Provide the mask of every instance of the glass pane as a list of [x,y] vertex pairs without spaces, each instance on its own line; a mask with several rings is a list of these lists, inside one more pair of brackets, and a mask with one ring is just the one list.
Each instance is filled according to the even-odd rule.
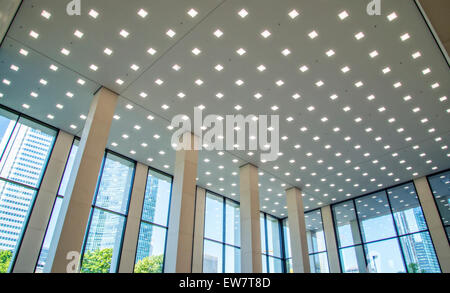
[[267,260],[268,256],[266,255],[262,255],[262,273],[268,273]]
[[293,268],[292,259],[287,259],[286,262],[286,273],[293,273]]
[[18,115],[12,113],[1,108],[0,109],[0,139],[1,137],[0,144],[0,155],[3,155],[3,152],[10,138],[17,120],[18,119]]
[[280,236],[281,236],[279,223],[278,219],[275,218],[271,216],[267,215],[267,228],[268,250],[269,250],[267,254],[272,256],[281,257],[282,257],[281,245],[281,241]]
[[369,195],[356,200],[355,199],[358,216],[360,222],[361,231],[364,243],[396,236],[396,233],[390,208],[387,200],[386,193],[383,191],[375,194]]
[[239,273],[241,272],[241,268],[240,259],[241,258],[240,253],[240,249],[230,246],[226,245],[225,248],[225,273]]
[[327,254],[325,251],[324,253],[314,254],[315,255],[310,255],[310,263],[311,273],[329,273],[329,269],[328,262]]
[[266,240],[266,236],[265,221],[264,214],[261,213],[260,216],[260,225],[261,243],[261,248],[262,254],[267,254]]
[[51,129],[46,128],[41,125],[21,117],[16,126],[9,142],[4,152],[0,165],[0,176],[4,178],[36,188],[39,187],[44,170],[51,152],[54,140],[56,136],[56,131]]
[[61,206],[63,199],[59,197],[57,197],[52,211],[50,219],[45,236],[39,258],[36,268],[35,272],[38,273],[42,273],[45,265],[53,235],[58,218]]
[[172,179],[164,175],[158,173],[150,169],[148,176],[143,209],[142,215],[142,219],[149,222],[158,224],[164,226],[168,226],[168,218],[170,201],[171,193]]
[[205,240],[204,243],[203,267],[203,273],[222,273],[223,271],[222,265],[223,259],[223,245],[218,243],[207,240]]
[[400,240],[407,265],[408,273],[440,273],[440,267],[437,259],[432,241],[430,236],[428,232],[424,232],[402,237],[401,236]]
[[406,272],[403,261],[398,241],[397,239],[390,239],[365,245],[366,252],[369,272],[378,273],[402,273]]
[[284,265],[282,260],[277,258],[271,257],[270,256],[268,257],[269,263],[269,272],[272,273],[283,273],[283,265]]
[[15,252],[18,243],[24,229],[24,226],[36,194],[36,191],[22,186],[0,180],[0,255],[3,260],[0,264],[0,273],[7,272],[8,270],[9,264]]
[[292,255],[291,250],[289,228],[288,220],[286,218],[283,222],[283,229],[284,241],[286,258],[291,258]]
[[230,244],[236,246],[240,246],[240,209],[239,204],[228,200],[226,200],[226,232],[225,243]]
[[207,193],[206,197],[205,216],[205,230],[204,234],[206,238],[212,239],[218,241],[223,242],[223,198]]
[[134,270],[135,273],[162,273],[163,269],[164,258],[166,237],[167,229],[163,228],[153,225],[147,223],[141,222],[137,249],[136,256],[136,262]]
[[126,213],[131,190],[134,172],[134,163],[112,154],[108,153],[105,160],[95,205],[103,208],[123,214]]
[[84,273],[102,273],[115,272],[117,268],[117,262],[120,251],[124,227],[125,217],[111,213],[98,209],[94,209],[84,251],[81,272]]
[[333,210],[334,219],[336,227],[337,238],[339,247],[344,247],[353,245],[361,243],[360,234],[354,206],[353,201],[348,201],[343,203],[332,206]]
[[[428,178],[435,200],[437,206],[444,226],[450,226],[450,171],[446,172],[432,176]],[[448,238],[450,242],[450,233],[448,232],[447,233]],[[446,228],[447,232],[449,228]]]
[[415,189],[413,183],[410,183],[388,190],[388,194],[397,228],[400,235],[414,233],[420,231],[427,230],[427,226]]
[[305,213],[306,235],[307,235],[308,249],[309,253],[326,252],[326,247],[325,236],[324,234],[322,220],[321,211],[317,210],[309,213]]
[[342,272],[345,273],[366,273],[366,266],[364,254],[362,246],[357,246],[345,248],[340,250],[340,256]]
[[66,192],[67,186],[72,172],[75,159],[78,149],[79,141],[75,140],[72,146],[66,165],[59,189],[58,194],[59,195],[64,197]]

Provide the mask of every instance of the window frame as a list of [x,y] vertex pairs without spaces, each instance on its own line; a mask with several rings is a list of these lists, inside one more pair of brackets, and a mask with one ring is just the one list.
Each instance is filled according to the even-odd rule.
[[[448,229],[446,228],[450,228],[450,224],[446,225],[443,221],[443,219],[442,215],[438,206],[437,200],[433,192],[433,190],[430,181],[430,177],[432,177],[440,175],[445,173],[450,172],[450,168],[436,173],[431,174],[426,176],[427,183],[432,195],[434,203],[439,215],[443,229],[445,234],[448,235],[446,230]],[[450,237],[447,236],[448,243],[450,246]]]

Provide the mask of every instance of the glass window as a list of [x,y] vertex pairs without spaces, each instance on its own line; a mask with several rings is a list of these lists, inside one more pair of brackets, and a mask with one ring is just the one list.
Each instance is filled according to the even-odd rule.
[[57,133],[54,129],[49,128],[40,124],[0,108],[0,150],[1,154],[0,163],[0,256],[3,260],[0,266],[0,273],[8,272],[11,261],[15,256],[16,250],[19,245],[22,234],[25,229],[26,220],[33,206],[36,194],[38,193],[41,182]]
[[203,273],[238,273],[241,271],[240,264],[240,207],[238,203],[223,197],[206,192],[205,217],[204,243],[203,262]]
[[260,213],[261,242],[263,272],[272,273],[282,273],[285,266],[285,257],[283,253],[282,247],[283,235],[281,230],[282,226],[279,219],[264,213]]
[[267,254],[273,256],[281,258],[282,256],[281,246],[280,235],[280,229],[279,220],[271,216],[267,215],[267,236],[268,242],[267,244],[268,250]]
[[[408,183],[342,203],[333,206],[333,212],[338,234],[340,258],[343,272],[404,273],[440,272],[440,268],[421,207],[413,183]],[[359,242],[353,239],[362,239],[362,247]],[[356,213],[353,207],[356,202]],[[348,245],[343,247],[342,243]]]
[[105,157],[99,185],[91,213],[91,217],[82,257],[81,270],[82,273],[101,273],[116,272],[120,255],[125,222],[133,180],[135,163],[118,156],[111,153],[107,152]]
[[283,273],[283,265],[284,267],[283,261],[282,259],[269,256],[268,255],[269,271],[271,273]]
[[203,273],[223,273],[223,245],[209,240],[204,239],[204,244],[203,267]]
[[307,235],[308,250],[310,258],[310,265],[312,273],[328,273],[329,271],[327,252],[325,237],[322,220],[321,209],[305,213],[306,237]]
[[164,265],[167,233],[168,227],[168,218],[170,206],[172,178],[166,175],[160,173],[153,170],[149,170],[148,175],[141,220],[138,244],[136,255],[134,273],[162,273]]
[[432,176],[428,177],[429,184],[435,199],[436,204],[438,208],[443,224],[446,230],[448,239],[450,242],[450,180],[450,171],[448,171]]
[[65,168],[58,192],[58,195],[55,201],[44,239],[41,249],[40,254],[35,271],[37,273],[42,273],[46,262],[51,241],[54,234],[54,230],[58,219],[62,202],[66,192],[68,183],[73,167],[74,161],[78,150],[79,140],[74,140]]

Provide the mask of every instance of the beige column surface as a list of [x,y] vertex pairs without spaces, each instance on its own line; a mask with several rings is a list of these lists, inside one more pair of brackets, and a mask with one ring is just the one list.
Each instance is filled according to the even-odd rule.
[[73,141],[74,136],[60,130],[57,137],[44,175],[41,184],[39,191],[36,197],[35,203],[29,218],[29,221],[23,236],[22,242],[17,253],[12,273],[33,273],[39,257],[41,246],[43,242],[48,224],[51,216],[53,206],[56,199],[61,180],[63,176],[67,160],[69,156]]
[[341,273],[337,243],[336,235],[332,217],[331,206],[328,205],[321,208],[321,211],[324,231],[327,251],[330,271],[330,273]]
[[422,208],[429,230],[436,252],[441,267],[442,273],[450,273],[450,248],[447,237],[446,232],[442,224],[442,221],[435,203],[434,197],[430,188],[426,177],[422,177],[414,180],[414,182],[418,197],[420,201]]
[[[118,97],[116,93],[112,92],[105,88],[101,88],[94,97],[89,112],[82,135],[77,154],[74,161],[74,169],[68,183],[67,192],[62,204],[60,214],[60,220],[56,225],[54,235],[50,247],[46,264],[43,272],[64,273],[68,271],[68,266],[73,262],[68,257],[69,253],[76,253],[81,254],[82,246],[91,208],[92,201],[96,188],[97,181],[103,158]],[[75,257],[75,261],[79,258]]]
[[119,268],[119,273],[133,273],[135,262],[138,240],[140,228],[141,218],[145,194],[148,172],[148,166],[137,162],[129,208],[129,209],[123,242]]
[[192,273],[203,273],[203,252],[205,215],[206,194],[206,190],[200,187],[197,187],[195,211],[194,237],[193,244]]
[[258,168],[250,164],[240,167],[240,213],[241,265],[241,273],[262,273],[262,259],[261,242],[260,219],[260,208],[258,180]]
[[196,182],[198,159],[198,150],[195,150],[194,145],[198,145],[199,138],[193,134],[189,133],[184,133],[183,138],[184,149],[176,151],[176,157],[170,209],[169,223],[167,239],[166,255],[164,269],[165,273],[190,273],[192,269],[192,261],[194,230],[195,196],[196,194]]
[[310,265],[307,242],[304,210],[301,191],[297,188],[291,188],[286,190],[286,194],[288,210],[288,220],[290,237],[293,268],[293,273],[310,273]]

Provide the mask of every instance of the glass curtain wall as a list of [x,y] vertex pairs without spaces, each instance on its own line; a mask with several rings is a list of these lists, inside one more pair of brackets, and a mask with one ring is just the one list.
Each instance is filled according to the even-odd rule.
[[119,257],[121,252],[122,242],[127,215],[135,168],[135,162],[107,151],[103,163],[101,174],[92,207],[87,232],[84,243],[81,266],[81,273],[112,273],[117,271]]
[[446,232],[449,243],[450,243],[450,170],[442,173],[428,177],[428,181],[434,197],[436,205],[440,214],[441,219]]
[[136,273],[162,273],[164,265],[166,241],[168,226],[170,202],[171,198],[172,181],[172,177],[153,170],[149,170],[144,200],[138,242],[134,271]]
[[261,248],[262,252],[262,263],[263,273],[283,273],[285,269],[285,264],[284,260],[285,258],[282,232],[283,230],[282,224],[280,220],[274,217],[264,213],[260,213]]
[[308,252],[310,260],[310,265],[311,273],[329,273],[329,268],[328,259],[325,236],[323,226],[321,211],[319,208],[318,210],[312,211],[305,213],[305,219],[306,231],[308,247]]
[[224,197],[207,192],[206,194],[205,215],[204,237],[203,270],[204,273],[240,273],[241,269],[240,260],[240,208],[238,203]]
[[286,218],[282,220],[283,238],[285,257],[285,272],[288,273],[293,273],[292,256],[290,241],[290,233],[289,229],[288,218]]
[[342,272],[415,273],[435,273],[440,272],[440,268],[417,195],[413,183],[409,183],[392,188],[340,203],[332,206],[333,213],[338,243]]
[[75,139],[72,146],[65,168],[64,172],[53,208],[44,239],[42,244],[39,258],[36,266],[35,273],[42,273],[46,262],[50,245],[54,232],[55,227],[58,219],[62,202],[65,195],[68,183],[72,172],[75,159],[78,150],[79,140]]
[[57,133],[55,129],[51,128],[8,110],[0,108],[0,223],[0,273],[10,272],[10,265],[20,245],[22,235],[27,224],[29,214],[33,206],[52,150]]

